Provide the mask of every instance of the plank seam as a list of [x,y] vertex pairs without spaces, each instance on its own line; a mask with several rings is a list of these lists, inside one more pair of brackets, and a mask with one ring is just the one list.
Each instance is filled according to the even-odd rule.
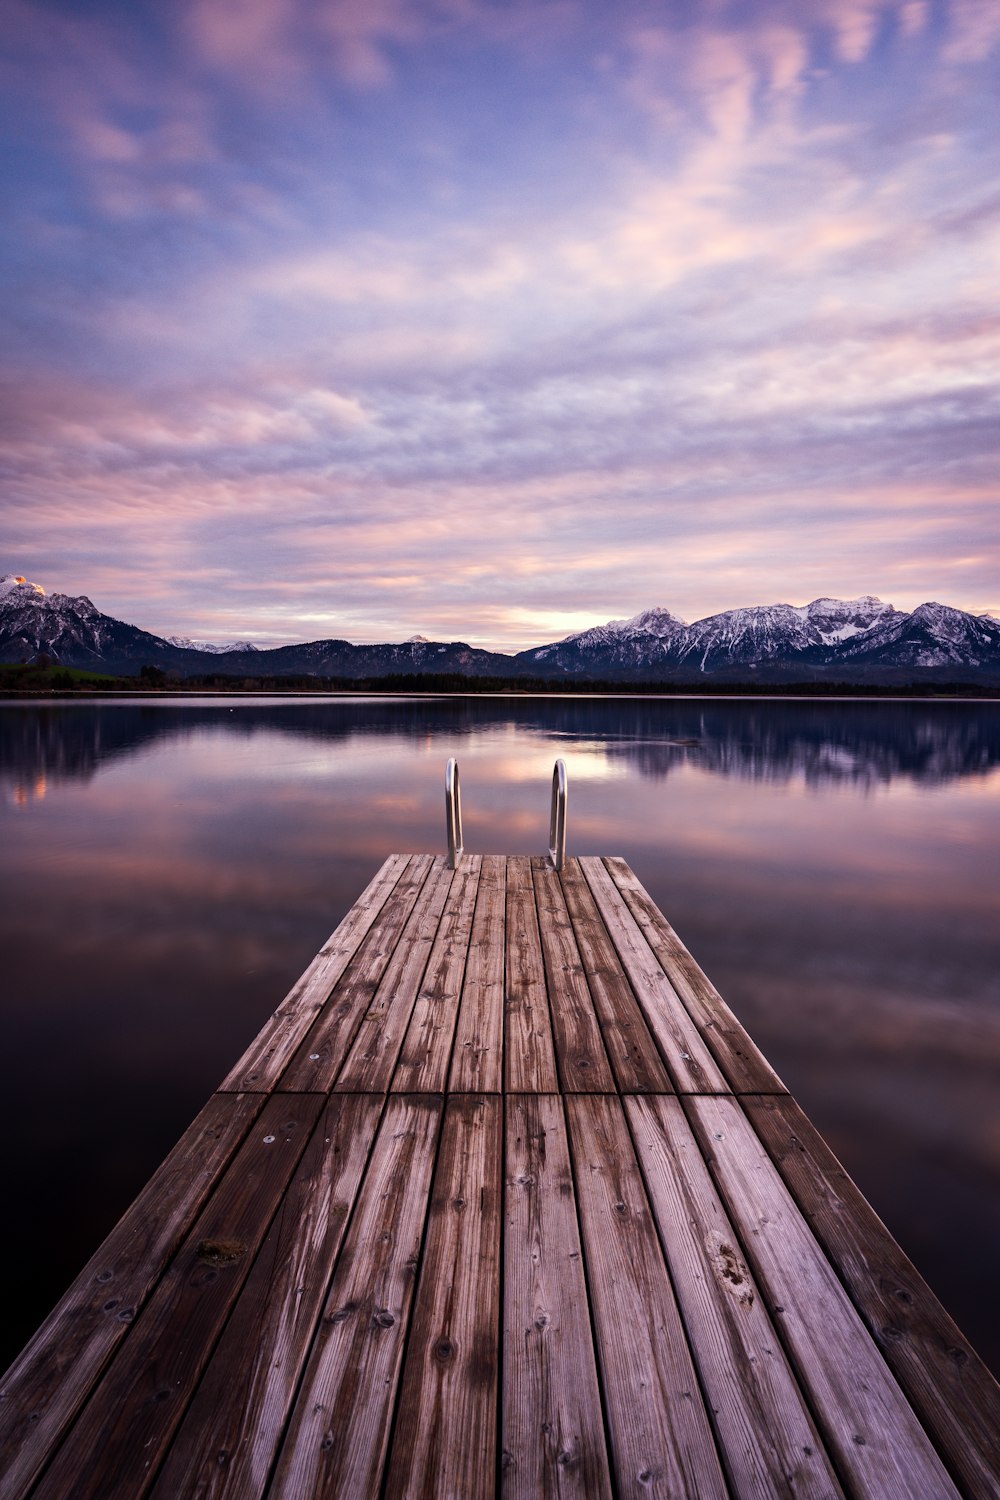
[[[383,1094],[381,1107],[343,1230],[340,1246],[329,1271],[322,1297],[318,1300],[318,1317],[304,1351],[299,1374],[289,1406],[285,1422],[275,1444],[263,1492],[265,1496],[270,1490],[291,1422],[294,1417],[321,1323],[330,1288],[354,1222],[357,1209],[387,1108],[389,1094]],[[346,1093],[338,1097],[345,1098],[351,1097]]]
[[[143,1312],[155,1294],[197,1220],[208,1206],[221,1180],[256,1123],[264,1104],[248,1120],[242,1133],[234,1138],[231,1149],[221,1161],[203,1197],[194,1204],[187,1225],[177,1237],[158,1274],[142,1298],[136,1300],[135,1312],[131,1320],[123,1324],[124,1332],[106,1353],[89,1384],[21,1492],[25,1496],[35,1491],[52,1465],[115,1361],[127,1346]],[[104,1244],[133,1210],[137,1199],[133,1200],[80,1272],[81,1277],[100,1253]],[[184,1138],[183,1133],[162,1164],[161,1168]],[[239,1095],[222,1094],[228,1099]],[[212,1103],[213,1094],[205,1104]],[[142,1197],[144,1187],[136,1197]],[[65,1296],[76,1283],[76,1278]]]
[[[732,1500],[739,1500],[735,1476],[731,1471],[717,1420],[717,1415],[705,1383],[699,1359],[689,1330],[683,1303],[678,1293],[677,1286],[667,1249],[655,1211],[648,1176],[638,1145],[629,1111],[622,1106],[628,1133],[663,1262],[678,1314],[689,1356],[703,1404],[709,1420],[721,1469]],[[662,1099],[681,1096],[661,1094]],[[656,1097],[645,1095],[639,1097]]]
[[[202,1366],[183,1405],[172,1416],[173,1430],[161,1456],[143,1475],[139,1488],[134,1492],[136,1500],[147,1494],[159,1473],[193,1399],[235,1306],[284,1200],[288,1187],[323,1116],[322,1108],[313,1127],[306,1133],[281,1193],[277,1196],[273,1210],[266,1218],[257,1252],[248,1266],[216,1336],[209,1344],[202,1360]],[[104,1368],[101,1383],[95,1383],[66,1430],[58,1449],[49,1455],[47,1470],[83,1421],[91,1401],[99,1396],[103,1380],[129,1345],[127,1339],[116,1346],[113,1357]],[[225,1172],[219,1172],[214,1180],[212,1188],[164,1267],[150,1296],[142,1306],[145,1310],[188,1243],[195,1225],[210,1205],[225,1178]],[[261,1117],[259,1113],[249,1126],[241,1142],[241,1146]],[[141,1319],[138,1314],[129,1325],[129,1333],[141,1325]],[[33,1482],[30,1493],[34,1493],[43,1479],[41,1475]],[[294,1096],[289,1094],[288,1099],[315,1097],[308,1095]]]
[[[683,1096],[681,1102],[693,1135],[729,1217],[735,1237],[753,1274],[778,1339],[807,1409],[823,1442],[830,1464],[846,1496],[856,1494],[856,1485],[853,1478],[844,1468],[838,1454],[836,1441],[831,1441],[830,1425],[818,1403],[813,1397],[781,1317],[777,1315],[751,1243],[741,1231],[738,1214],[729,1213],[729,1200],[702,1143],[701,1132]],[[755,1138],[768,1154],[736,1096],[730,1096]],[[810,1229],[811,1238],[827,1259],[825,1249]],[[907,1404],[911,1404],[905,1390],[896,1382]],[[880,1359],[885,1360],[875,1341],[871,1340]],[[886,1363],[886,1369],[895,1382],[895,1375]],[[917,1421],[923,1426],[918,1415],[914,1412]]]
[[[956,1486],[962,1494],[972,1493],[957,1466],[953,1452],[938,1435],[933,1424],[924,1419],[917,1403],[911,1396],[908,1387],[889,1359],[874,1331],[872,1318],[822,1237],[813,1230],[813,1238],[825,1257],[885,1363]],[[748,1119],[756,1137],[774,1166],[798,1210],[813,1228],[811,1220],[784,1166],[770,1146],[768,1141],[758,1134],[748,1114]],[[787,1098],[798,1104],[793,1095],[781,1096],[754,1094],[747,1092],[746,1098]],[[892,1233],[876,1213],[876,1217],[893,1245],[899,1245]],[[857,1188],[843,1164],[835,1158],[848,1181]],[[917,1268],[909,1262],[916,1277],[923,1283],[923,1278]],[[933,1290],[924,1282],[929,1297],[935,1297]],[[964,1341],[965,1335],[955,1325],[958,1332]],[[906,1252],[898,1246],[904,1257]]]
[[[443,1096],[429,1096],[442,1099],[437,1122],[433,1164],[428,1181],[427,1197],[425,1201],[418,1262],[414,1272],[413,1287],[407,1318],[407,1324],[398,1361],[396,1384],[392,1399],[382,1471],[378,1481],[378,1494],[381,1500],[388,1500],[388,1481],[397,1429],[404,1374],[410,1350],[410,1341],[427,1252],[431,1209],[440,1164],[446,1114],[450,1095],[447,1089]],[[429,1097],[397,1094],[393,1098]]]
[[558,1096],[562,1117],[573,1189],[574,1210],[586,1291],[587,1310],[597,1385],[599,1395],[610,1486],[614,1500],[619,1500],[620,1491],[617,1472],[617,1454],[613,1443],[611,1422],[601,1362],[598,1334],[595,1317],[591,1270],[586,1244],[580,1206],[579,1176],[573,1137],[570,1128],[565,1096],[561,1090]]
[[[394,959],[408,924],[423,895],[434,868],[433,857],[427,857],[429,862],[419,883],[410,908],[401,924],[391,949],[387,954],[367,1006],[353,1019],[350,1030],[336,1041],[343,1054],[328,1088],[315,1091],[329,1094],[334,1091],[336,1080],[339,1076],[383,980]],[[290,1095],[311,1090],[287,1089],[283,1087],[284,1080],[301,1064],[299,1060],[311,1034],[323,1021],[326,1010],[337,991],[339,979],[319,1009],[314,1012],[310,1024],[302,1033],[297,1046],[275,1080],[272,1092]],[[426,856],[412,856],[393,890],[394,894],[405,875],[415,868],[416,861]],[[375,928],[374,922],[351,958],[352,963]],[[350,963],[341,976],[342,980]]]
[[[416,926],[418,930],[425,913],[418,910],[421,901],[426,899],[428,907],[432,908],[440,887],[448,886],[432,933],[425,939],[417,938],[413,941],[426,941],[426,951],[403,1024],[399,1027],[399,1044],[389,1077],[384,1090],[340,1090],[338,1086],[350,1059],[354,1043],[372,1012],[384,979],[379,984],[352,1040],[351,1046],[346,1049],[329,1090],[330,1095],[336,1092],[391,1092],[391,1085],[399,1064],[399,1060],[415,1007],[422,988],[448,903],[455,872],[445,866],[437,871],[433,864],[401,934],[397,946],[402,942],[408,923],[417,914]],[[432,875],[435,881],[431,886]]]

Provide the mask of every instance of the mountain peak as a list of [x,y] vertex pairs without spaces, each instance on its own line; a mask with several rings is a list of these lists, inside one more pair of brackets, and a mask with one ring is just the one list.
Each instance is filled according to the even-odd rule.
[[46,598],[46,591],[41,585],[29,581],[22,575],[7,574],[0,578],[0,599],[14,594],[23,602],[35,597]]

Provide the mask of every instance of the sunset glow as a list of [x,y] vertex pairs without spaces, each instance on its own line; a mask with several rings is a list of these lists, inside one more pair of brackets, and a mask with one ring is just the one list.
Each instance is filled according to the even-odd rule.
[[368,0],[137,0],[133,3],[9,0],[2,84],[4,213],[2,573],[15,571],[158,633],[275,643],[334,635],[356,641],[426,636],[514,650],[659,603],[687,621],[739,605],[874,593],[906,610],[933,598],[973,612],[1000,611],[1000,133],[1000,5],[982,0]]

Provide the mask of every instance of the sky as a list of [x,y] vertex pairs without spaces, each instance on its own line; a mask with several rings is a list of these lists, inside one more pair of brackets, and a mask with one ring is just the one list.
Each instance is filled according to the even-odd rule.
[[416,633],[512,651],[660,604],[687,621],[741,605],[875,594],[905,610],[930,598],[978,613],[1000,611],[1000,2],[991,0],[255,0],[3,0],[0,277],[0,573],[17,572],[153,631],[213,641],[400,640]]

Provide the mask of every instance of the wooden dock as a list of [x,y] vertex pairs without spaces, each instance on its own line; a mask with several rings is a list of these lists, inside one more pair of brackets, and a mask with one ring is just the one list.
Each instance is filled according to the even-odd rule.
[[1000,1495],[1000,1389],[621,859],[569,859],[560,875],[543,859],[468,856],[454,872],[441,857],[392,855],[6,1376],[0,1401],[0,1497],[9,1500],[367,1497],[833,1497],[912,1500]]

